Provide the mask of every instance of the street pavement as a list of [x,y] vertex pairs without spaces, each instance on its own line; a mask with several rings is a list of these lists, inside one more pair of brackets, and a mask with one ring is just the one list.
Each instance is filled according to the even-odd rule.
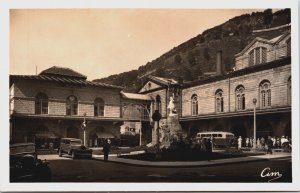
[[[246,157],[248,160],[243,157],[242,159],[228,159],[207,161],[195,162],[193,166],[191,162],[186,163],[178,162],[164,162],[162,166],[160,161],[157,163],[149,162],[144,165],[139,163],[133,163],[134,159],[131,163],[126,163],[115,155],[110,155],[108,162],[104,162],[102,156],[93,156],[93,160],[81,159],[77,159],[73,160],[67,156],[60,157],[56,154],[48,155],[39,155],[38,157],[43,160],[45,159],[49,161],[52,172],[52,182],[267,182],[271,179],[271,182],[292,182],[291,154],[287,153],[275,153],[272,155],[265,155]],[[280,178],[275,178],[267,175],[270,174],[280,174]]]

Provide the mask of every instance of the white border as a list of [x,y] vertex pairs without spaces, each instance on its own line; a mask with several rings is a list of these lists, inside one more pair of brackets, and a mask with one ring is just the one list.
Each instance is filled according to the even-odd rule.
[[[2,94],[0,102],[1,111],[1,125],[0,134],[1,138],[0,143],[1,150],[0,159],[1,160],[0,179],[0,191],[96,191],[192,191],[273,191],[300,191],[299,162],[299,87],[299,46],[298,21],[298,0],[253,0],[249,1],[237,0],[170,0],[166,1],[158,0],[108,0],[74,0],[70,1],[52,0],[5,0],[0,2],[0,22],[1,26],[0,47],[0,76],[1,78],[0,83]],[[29,8],[189,8],[193,9],[202,8],[227,9],[247,9],[287,8],[291,8],[292,44],[292,93],[293,97],[292,102],[293,106],[292,111],[292,138],[293,144],[292,171],[293,183],[219,183],[216,185],[213,183],[33,183],[18,183],[10,184],[8,179],[9,173],[8,161],[9,127],[8,101],[9,81],[8,82],[9,68],[9,9],[26,9]]]

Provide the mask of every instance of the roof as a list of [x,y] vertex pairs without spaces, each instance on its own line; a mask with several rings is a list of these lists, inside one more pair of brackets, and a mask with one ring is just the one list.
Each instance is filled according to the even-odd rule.
[[206,84],[211,83],[217,81],[224,80],[224,79],[236,77],[260,71],[274,68],[291,64],[291,57],[289,56],[283,58],[265,63],[252,66],[242,69],[230,72],[229,73],[211,77],[193,82],[192,83],[184,84],[182,88],[188,88],[192,87]]
[[156,83],[161,84],[159,85],[167,86],[171,84],[177,84],[178,82],[173,79],[168,78],[158,77],[150,75],[148,78]]
[[61,76],[65,76],[75,78],[83,79],[87,79],[87,76],[84,75],[69,68],[60,67],[56,66],[54,66],[52,67],[42,71],[39,75],[48,75]]
[[119,89],[123,89],[123,87],[96,82],[90,81],[84,80],[86,79],[81,79],[69,77],[56,76],[50,75],[10,75],[10,84],[17,80],[31,80],[36,81],[51,82],[68,84],[77,85],[89,86],[100,87],[110,88]]
[[139,100],[152,101],[152,98],[150,96],[141,94],[130,93],[126,93],[122,91],[121,92],[121,96],[126,99]]
[[241,52],[236,54],[235,57],[241,56],[242,55],[255,43],[259,41],[260,42],[261,42],[272,45],[277,43],[282,40],[282,39],[288,35],[290,35],[290,31],[286,32],[272,39],[270,39],[270,40],[258,37],[257,37],[251,41],[252,42],[248,44]]

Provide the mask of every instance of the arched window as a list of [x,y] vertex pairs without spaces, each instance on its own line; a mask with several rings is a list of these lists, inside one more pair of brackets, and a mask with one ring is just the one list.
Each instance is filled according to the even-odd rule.
[[245,89],[244,87],[240,85],[240,86],[237,87],[235,92],[236,94],[236,110],[244,110],[245,108]]
[[192,115],[197,115],[198,113],[198,98],[196,94],[194,94],[193,96],[192,94],[191,101],[191,111]]
[[42,93],[38,93],[35,98],[35,114],[48,114],[48,96],[46,94]]
[[162,112],[161,99],[160,95],[157,95],[156,98],[156,110],[158,110],[161,114]]
[[94,116],[104,116],[104,103],[103,99],[99,98],[97,98],[94,102]]
[[260,107],[263,108],[271,107],[271,85],[269,81],[265,80],[266,81],[262,81],[260,85]]
[[249,66],[256,65],[254,64],[259,64],[267,62],[267,48],[263,47],[258,47],[256,48],[255,48],[251,51],[249,53]]
[[66,114],[69,115],[77,115],[78,113],[78,102],[76,97],[72,95],[68,97],[66,103]]
[[216,112],[223,112],[224,110],[223,94],[223,91],[220,89],[218,89],[215,94],[216,104]]
[[291,38],[290,38],[286,41],[287,47],[287,56],[291,56]]
[[289,106],[291,106],[292,99],[291,94],[291,77],[289,77],[287,84],[287,101]]

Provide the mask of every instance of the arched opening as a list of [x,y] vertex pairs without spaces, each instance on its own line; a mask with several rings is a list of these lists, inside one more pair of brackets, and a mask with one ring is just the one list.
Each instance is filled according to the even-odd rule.
[[46,94],[42,93],[38,93],[35,98],[35,114],[48,114],[48,96]]
[[104,100],[101,98],[97,98],[96,100],[95,98],[94,105],[94,116],[104,116],[104,106],[105,108],[104,104]]

